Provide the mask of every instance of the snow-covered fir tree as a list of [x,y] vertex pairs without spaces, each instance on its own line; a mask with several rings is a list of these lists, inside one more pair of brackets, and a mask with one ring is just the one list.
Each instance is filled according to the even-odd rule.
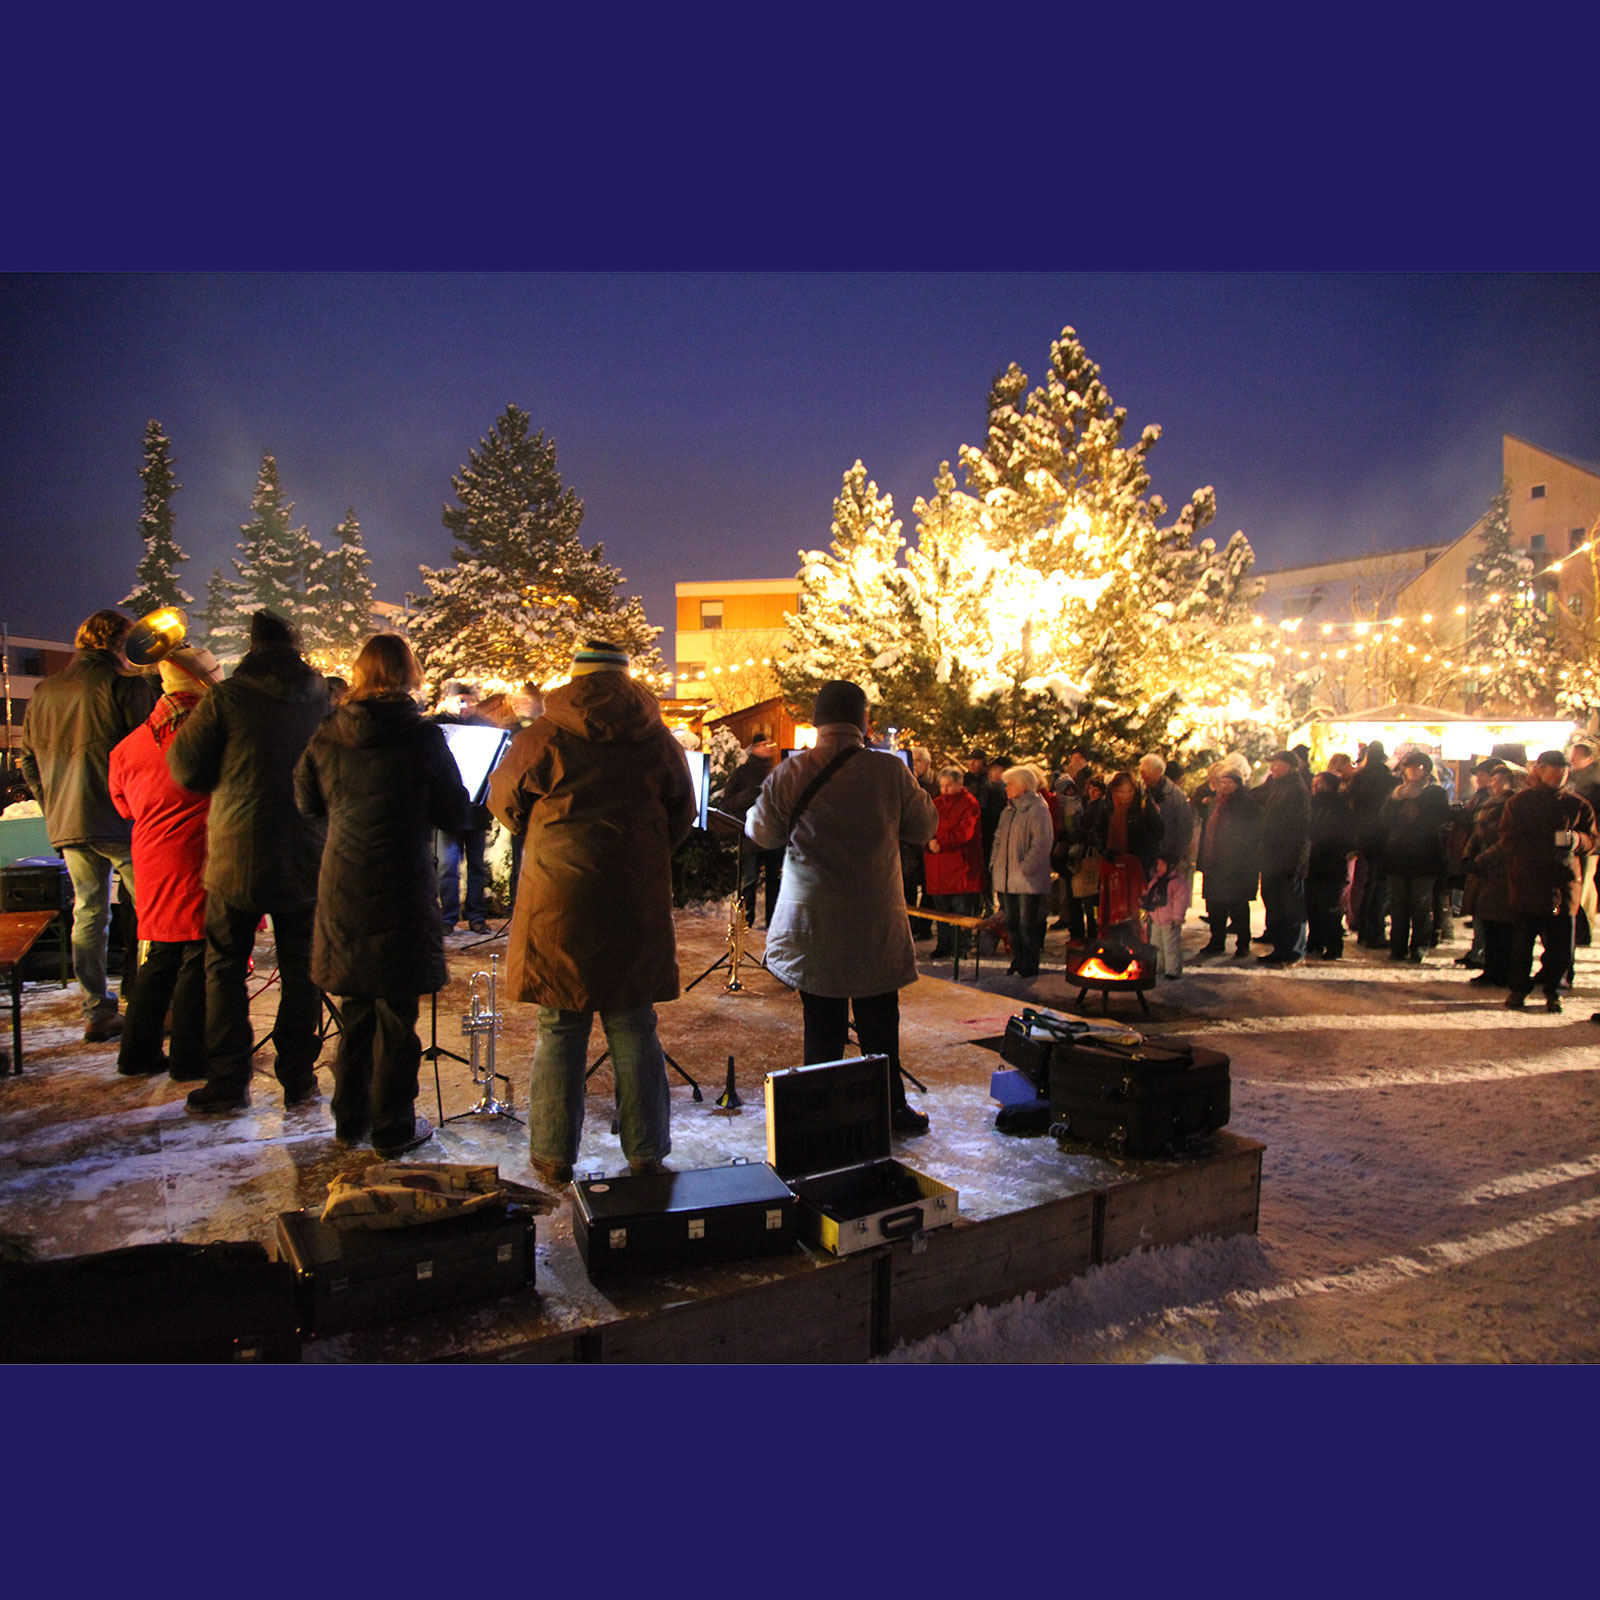
[[960,450],[965,491],[944,463],[930,499],[917,501],[918,542],[897,567],[885,509],[879,504],[848,546],[839,546],[842,500],[835,505],[835,554],[802,553],[805,604],[791,628],[793,646],[784,687],[798,707],[797,685],[821,676],[854,675],[900,726],[911,726],[943,756],[967,744],[1053,751],[1074,740],[1073,725],[1109,639],[1115,648],[1116,671],[1093,692],[1105,726],[1138,725],[1153,742],[1208,749],[1258,712],[1250,703],[1249,641],[1242,625],[1259,583],[1249,576],[1254,556],[1241,532],[1222,546],[1195,537],[1215,513],[1214,492],[1201,488],[1170,522],[1162,498],[1149,493],[1148,456],[1160,434],[1152,425],[1130,446],[1121,442],[1127,414],[1114,404],[1072,328],[1052,344],[1047,381],[1036,389],[1014,363],[991,386],[985,445]]
[[884,702],[882,676],[889,675],[908,645],[903,571],[896,562],[904,544],[890,495],[881,495],[859,459],[844,475],[841,490],[834,501],[830,549],[801,551],[799,612],[788,617],[789,645],[775,668],[782,690],[795,706],[808,706],[821,684],[844,678],[862,683],[875,705]]
[[1141,756],[1171,742],[1171,728],[1180,711],[1184,695],[1174,686],[1152,699],[1141,701],[1124,668],[1124,644],[1115,629],[1107,627],[1099,636],[1091,653],[1085,676],[1085,692],[1073,730],[1073,742],[1088,749],[1092,764],[1133,773]]
[[195,642],[202,643],[225,665],[235,664],[246,652],[248,636],[247,625],[241,623],[241,617],[249,614],[242,604],[243,586],[227,577],[220,567],[214,569],[207,587],[206,599],[198,620],[200,624]]
[[620,600],[615,593],[624,576],[604,561],[602,545],[586,549],[577,535],[584,507],[573,489],[561,482],[554,445],[542,431],[529,435],[529,414],[510,404],[452,480],[457,503],[444,509],[443,522],[455,539],[453,567],[421,569],[426,588],[410,636],[427,673],[435,681],[456,677],[506,684],[564,676],[577,645],[586,637],[603,637],[629,650],[633,674],[654,689],[664,688],[665,668],[654,642],[661,630],[648,624],[639,599]]
[[177,570],[188,558],[174,541],[171,497],[180,487],[173,473],[170,442],[156,419],[148,420],[143,439],[143,464],[140,471],[144,497],[138,526],[145,550],[136,570],[136,585],[120,604],[138,618],[163,607],[184,607],[192,604],[192,598],[177,582]]
[[1472,710],[1480,714],[1522,715],[1547,714],[1553,706],[1551,628],[1535,590],[1533,561],[1512,545],[1509,484],[1504,484],[1491,503],[1481,526],[1479,552],[1466,571],[1465,597],[1468,613],[1460,663]]
[[248,618],[253,611],[267,607],[295,625],[303,634],[314,633],[318,617],[320,548],[306,527],[292,525],[293,504],[283,498],[276,459],[270,452],[264,453],[252,500],[250,521],[242,525],[235,566],[237,573],[236,605],[241,633],[248,634]]
[[348,507],[343,519],[333,532],[331,545],[320,559],[307,597],[315,600],[316,616],[308,632],[308,644],[327,671],[348,670],[360,648],[373,631],[372,614],[375,591],[370,564],[354,509]]

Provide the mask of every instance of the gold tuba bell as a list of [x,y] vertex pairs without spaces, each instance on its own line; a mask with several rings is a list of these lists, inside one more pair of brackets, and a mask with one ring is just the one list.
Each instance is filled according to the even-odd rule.
[[156,666],[169,659],[203,690],[221,681],[221,669],[214,656],[206,649],[197,649],[187,644],[187,615],[178,607],[162,607],[136,622],[122,644],[123,653],[130,665],[140,669]]
[[142,667],[155,665],[184,644],[187,632],[187,618],[185,612],[175,607],[162,607],[139,620],[130,631],[123,644],[123,653],[132,665]]

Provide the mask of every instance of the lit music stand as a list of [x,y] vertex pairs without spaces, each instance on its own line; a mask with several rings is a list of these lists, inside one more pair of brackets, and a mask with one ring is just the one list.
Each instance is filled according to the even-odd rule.
[[[469,804],[480,805],[485,801],[491,775],[509,747],[512,735],[504,728],[471,724],[438,723],[467,792]],[[441,1046],[437,1037],[438,994],[436,990],[429,998],[430,1042],[421,1052],[422,1058],[433,1063],[440,1123],[444,1122],[439,1065],[440,1058],[444,1056],[470,1066],[468,1058]],[[436,829],[433,834],[435,885],[438,877],[437,844],[438,834]]]

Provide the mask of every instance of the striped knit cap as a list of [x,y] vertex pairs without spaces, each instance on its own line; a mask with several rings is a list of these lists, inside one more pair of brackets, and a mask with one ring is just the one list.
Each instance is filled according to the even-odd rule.
[[609,670],[626,671],[629,665],[629,657],[626,652],[608,641],[591,639],[585,641],[575,652],[571,673],[574,677],[592,672]]

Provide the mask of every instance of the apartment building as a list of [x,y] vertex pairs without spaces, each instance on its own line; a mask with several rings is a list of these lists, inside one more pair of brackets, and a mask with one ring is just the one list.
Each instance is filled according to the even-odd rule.
[[781,579],[686,582],[675,584],[676,620],[674,657],[678,698],[712,700],[718,678],[732,677],[749,683],[751,704],[770,695],[769,673],[762,672],[786,636],[784,614],[798,612],[801,589],[799,578]]

